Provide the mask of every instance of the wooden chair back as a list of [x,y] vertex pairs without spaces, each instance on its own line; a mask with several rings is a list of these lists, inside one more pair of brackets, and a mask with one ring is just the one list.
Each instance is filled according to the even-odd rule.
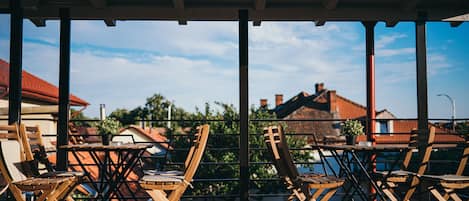
[[285,136],[283,133],[283,128],[280,126],[271,126],[266,129],[267,133],[268,134],[264,134],[265,140],[270,152],[271,152],[274,159],[273,162],[278,172],[279,176],[284,178],[286,182],[295,185],[296,180],[300,175],[295,164],[294,163],[292,158],[290,152]]
[[20,158],[24,155],[21,149],[21,145],[19,141],[15,140],[2,140],[0,143],[0,170],[5,181],[9,184],[9,188],[16,200],[23,200],[22,194],[21,190],[14,185],[11,184],[14,182],[23,180],[27,178],[18,168],[17,165],[20,165],[24,161]]
[[463,153],[461,157],[460,162],[457,169],[456,174],[456,175],[460,176],[463,175],[464,171],[466,167],[469,156],[469,135],[468,137],[467,134],[464,137],[465,141],[464,146]]
[[193,146],[194,148],[192,153],[190,157],[190,160],[184,173],[184,179],[182,185],[173,191],[169,196],[169,200],[173,201],[174,200],[179,200],[182,195],[192,180],[199,166],[205,150],[207,143],[209,135],[209,129],[210,129],[208,124],[206,124],[201,126],[198,129],[198,134],[200,135],[200,139],[198,135],[196,138],[197,139]]
[[29,161],[35,160],[40,163],[42,163],[45,167],[40,172],[38,168],[38,173],[53,172],[54,169],[47,157],[47,152],[46,152],[42,134],[38,125],[34,126],[27,126],[23,124],[20,124],[19,132],[21,140],[22,145],[24,148],[26,160]]
[[[414,151],[416,150],[414,149],[408,149],[406,153],[403,161],[401,167],[402,170],[407,170],[409,169],[409,165]],[[410,147],[414,147],[417,148],[418,146],[418,130],[414,129],[411,130],[408,146]]]
[[202,137],[202,133],[203,129],[202,126],[198,126],[197,128],[197,132],[194,136],[194,139],[186,157],[186,159],[184,165],[184,169],[187,169],[191,161],[195,151],[196,147],[200,141]]
[[[428,136],[428,140],[427,140],[425,149],[422,156],[419,156],[420,160],[419,166],[417,171],[417,175],[423,175],[426,171],[433,147],[434,140],[435,136],[435,127],[431,126],[429,129]],[[410,200],[420,182],[419,178],[416,176],[412,176],[411,179],[409,188],[406,193],[403,200],[406,200],[404,201]]]
[[[10,125],[0,125],[0,140],[15,140],[19,142],[21,142],[21,136],[19,132],[19,127],[17,124],[14,124]],[[20,150],[22,154],[19,156],[21,156],[21,160],[26,160],[26,152],[23,147],[20,147]]]
[[435,127],[431,126],[429,130],[428,137],[427,145],[423,154],[423,155],[420,160],[420,164],[418,169],[417,174],[422,175],[424,174],[427,168],[428,164],[431,154],[433,147],[434,140],[435,136]]

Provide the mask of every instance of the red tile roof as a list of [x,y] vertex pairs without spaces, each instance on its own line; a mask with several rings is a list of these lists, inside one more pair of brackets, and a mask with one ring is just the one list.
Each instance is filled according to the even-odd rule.
[[[139,197],[146,196],[146,194],[136,183],[132,181],[138,181],[139,175],[135,172],[142,172],[134,168],[128,175],[126,178],[126,181],[130,181],[129,185],[132,191]],[[75,171],[84,172],[84,170],[78,165],[78,161],[72,153],[69,153],[68,159],[70,164],[69,168],[71,171]],[[88,172],[94,181],[99,181],[99,167],[92,165],[85,165],[86,172]],[[84,164],[95,164],[95,162],[88,152],[76,152],[77,156],[78,156],[80,161]],[[129,189],[122,186],[119,191],[126,196],[130,195]],[[50,162],[55,164],[56,160],[56,155],[54,154],[48,157]],[[114,152],[110,152],[111,159],[117,161],[118,157]]]
[[[142,134],[154,142],[157,142],[161,144],[159,145],[167,149],[172,149],[169,145],[167,142],[167,138],[160,133],[166,133],[166,129],[162,128],[144,128],[144,129],[138,126],[134,125],[131,125],[126,128],[125,129],[133,129]],[[122,132],[124,129],[122,129],[121,131]]]
[[[59,96],[58,88],[52,84],[23,70],[22,75],[22,94],[24,98],[31,99],[51,104],[58,104]],[[0,58],[0,88],[9,88],[9,63],[1,59]],[[71,94],[70,97],[70,104],[74,106],[85,106],[89,105],[89,103]]]
[[341,119],[356,119],[360,117],[362,117],[366,115],[366,107],[363,106],[342,96],[336,95],[337,99],[336,98],[337,104],[337,109]]

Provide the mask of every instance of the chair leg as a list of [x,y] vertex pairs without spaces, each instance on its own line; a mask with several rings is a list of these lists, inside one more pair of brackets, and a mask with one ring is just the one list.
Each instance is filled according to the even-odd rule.
[[73,184],[77,181],[73,179],[68,180],[60,184],[59,188],[55,190],[57,195],[57,199],[59,200],[63,200],[67,199],[67,196],[72,192],[73,192],[76,187],[77,186]]
[[298,196],[294,193],[293,193],[287,198],[288,201],[292,201]]
[[152,198],[152,200],[157,201],[169,201],[167,197],[166,199],[166,193],[164,191],[160,190],[147,190],[147,192]]
[[297,189],[293,189],[293,194],[299,199],[297,200],[304,201],[306,200],[306,198],[305,194]]
[[409,201],[416,190],[417,186],[419,185],[420,181],[416,176],[413,176],[412,180],[410,184],[410,186],[405,195],[403,200],[405,201]]
[[333,188],[335,189],[330,189],[324,196],[321,200],[322,201],[327,201],[334,195],[337,190],[337,188]]
[[15,200],[19,201],[24,200],[26,199],[24,198],[22,192],[18,187],[13,184],[10,184],[9,187],[9,191],[10,189],[11,193],[15,199]]
[[449,189],[445,188],[446,193],[450,195],[449,196],[454,200],[457,201],[462,201],[462,199],[455,193],[453,189]]
[[40,197],[35,200],[40,201],[46,201],[44,200],[50,201],[54,201],[58,200],[53,197],[51,197],[52,190],[47,190],[49,191],[43,191]]
[[[384,188],[383,191],[386,196],[392,201],[398,201],[398,200],[395,196],[392,189],[388,188],[394,185],[394,184],[390,182],[386,182],[388,183],[388,187]],[[378,186],[382,186],[382,182],[381,181],[377,181]]]
[[316,199],[321,195],[322,191],[323,193],[325,189],[323,188],[321,189],[317,189],[315,193],[314,193],[312,197],[314,199]]
[[446,199],[440,194],[436,188],[431,188],[430,192],[431,192],[434,197],[439,201],[447,201],[447,199]]

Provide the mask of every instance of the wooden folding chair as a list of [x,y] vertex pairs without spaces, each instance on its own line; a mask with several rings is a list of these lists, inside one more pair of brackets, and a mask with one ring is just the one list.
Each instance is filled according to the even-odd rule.
[[22,140],[21,141],[25,151],[26,160],[31,161],[36,160],[41,163],[45,166],[46,171],[41,171],[41,173],[50,172],[54,171],[52,164],[48,161],[44,143],[41,132],[39,126],[27,126],[23,124],[20,124],[19,131]]
[[[393,201],[401,200],[397,198],[394,192],[396,188],[405,184],[409,184],[406,192],[402,200],[407,201],[410,200],[421,180],[416,175],[423,175],[426,171],[432,150],[435,136],[435,127],[431,126],[429,130],[427,145],[424,151],[423,157],[419,158],[419,164],[417,172],[410,171],[410,163],[414,149],[409,149],[406,153],[400,170],[386,171],[377,171],[375,174],[385,180],[377,182],[379,186],[383,187],[383,191],[388,198]],[[409,143],[409,147],[418,147],[418,130],[412,130]]]
[[[287,189],[292,191],[292,193],[287,200],[294,200],[295,198],[301,201],[308,200],[308,201],[319,200],[319,197],[324,193],[321,200],[327,201],[332,197],[339,187],[343,185],[344,180],[336,177],[317,174],[300,175],[291,157],[288,145],[281,126],[271,126],[264,129],[264,134],[265,142],[272,157],[272,161],[279,175],[284,181],[287,187]],[[311,194],[311,190],[316,189],[313,195]]]
[[[179,200],[192,180],[194,176],[202,158],[207,142],[209,134],[209,125],[203,125],[198,128],[198,133],[195,141],[189,152],[189,161],[186,160],[187,164],[187,167],[184,172],[184,175],[145,175],[139,182],[140,184],[154,200],[163,201],[175,201]],[[167,190],[168,194],[165,192]]]
[[[457,170],[455,174],[435,175],[421,175],[420,178],[424,184],[431,184],[428,189],[436,199],[440,201],[444,201],[449,200],[450,196],[454,201],[461,201],[462,199],[457,195],[456,190],[466,189],[469,188],[469,176],[463,176],[464,171],[469,157],[469,136],[463,136],[465,140],[463,152]],[[440,192],[444,192],[443,196]]]
[[[202,135],[200,132],[200,127],[197,127],[198,131],[194,136],[194,140],[192,141],[192,145],[189,150],[184,163],[184,170],[187,169],[191,161],[194,154],[195,148],[194,144],[195,145],[198,144],[201,139]],[[180,176],[184,175],[184,171],[176,170],[167,170],[169,171],[163,170],[144,170],[144,174],[149,175],[167,175],[176,176],[174,175]]]
[[19,129],[19,134],[21,141],[23,148],[24,146],[25,157],[27,161],[31,161],[35,160],[39,163],[44,164],[46,171],[41,171],[38,169],[37,173],[41,173],[35,176],[41,178],[66,177],[73,177],[77,180],[71,188],[69,188],[70,193],[81,183],[84,176],[84,172],[70,171],[56,171],[48,159],[41,131],[39,126],[27,126],[21,123]]
[[[76,181],[76,177],[39,178],[28,177],[24,175],[25,169],[22,172],[22,168],[26,168],[28,164],[25,159],[26,155],[21,143],[21,137],[18,132],[18,127],[14,124],[9,126],[1,126],[0,129],[2,132],[1,136],[9,139],[0,141],[0,170],[4,179],[7,183],[9,189],[16,200],[26,200],[21,192],[33,192],[39,196],[36,200],[40,201],[45,200],[49,200],[53,201],[58,200],[63,200],[68,195],[69,189],[73,186]],[[8,133],[4,134],[6,130]]]

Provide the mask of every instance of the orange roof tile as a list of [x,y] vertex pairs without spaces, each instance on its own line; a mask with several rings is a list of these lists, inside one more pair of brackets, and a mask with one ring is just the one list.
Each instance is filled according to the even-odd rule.
[[[166,137],[161,134],[161,133],[166,132],[164,128],[144,128],[144,129],[138,126],[134,125],[131,125],[126,128],[125,129],[133,129],[146,136],[146,137],[154,142],[159,142],[161,146],[167,149],[172,149],[169,145],[168,143],[163,143],[161,142],[166,142],[168,141]],[[124,129],[122,129],[121,131],[122,132]]]
[[[59,98],[59,91],[57,87],[50,83],[46,81],[23,70],[22,75],[22,93],[23,97],[40,101],[45,102],[51,104],[58,104]],[[0,87],[7,88],[9,87],[9,63],[1,59],[0,60]],[[70,104],[74,106],[85,106],[89,105],[89,103],[71,94],[70,97]]]
[[[77,156],[78,156],[80,161],[84,164],[95,164],[95,163],[89,153],[85,152],[76,152]],[[99,168],[96,166],[85,166],[86,172],[89,172],[90,175],[93,180],[98,181],[99,181]],[[73,165],[73,166],[69,166],[70,171],[79,171],[83,172],[83,169],[79,166],[74,166],[79,163],[78,162],[74,155],[70,152],[68,158],[69,159],[69,163]],[[140,190],[141,191],[137,190],[140,188],[134,183],[129,183],[131,190],[135,193],[140,196],[144,196],[147,194],[146,193]],[[135,171],[136,170],[132,170],[128,176],[126,177],[126,181],[138,181],[139,177]],[[125,188],[123,185],[119,191],[124,195],[130,195],[129,189]],[[50,162],[55,164],[56,160],[56,156],[55,154],[48,156],[48,158]],[[112,160],[118,160],[118,156],[114,153],[112,152],[111,151],[110,156]]]
[[356,119],[360,117],[362,117],[366,115],[366,108],[363,106],[350,100],[338,95],[336,95],[337,99],[337,109],[341,119]]

